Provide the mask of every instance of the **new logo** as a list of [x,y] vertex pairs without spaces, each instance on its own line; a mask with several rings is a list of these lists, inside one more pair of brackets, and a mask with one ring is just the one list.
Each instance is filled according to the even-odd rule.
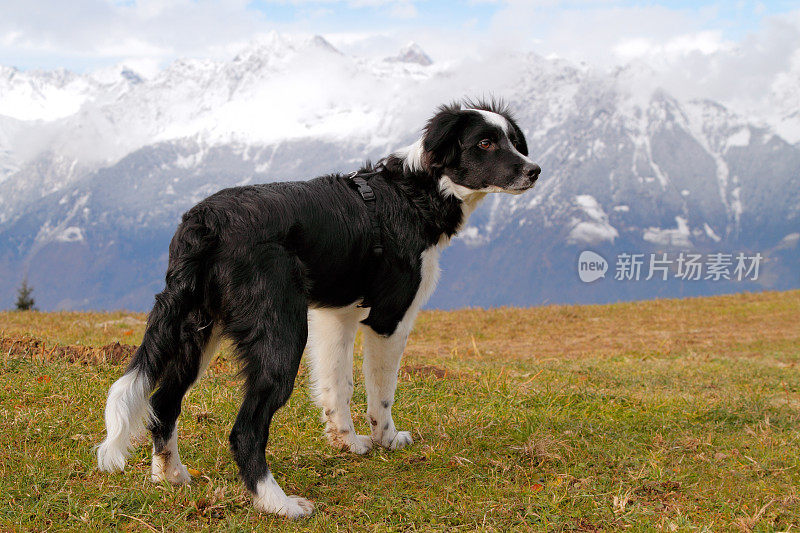
[[608,267],[607,261],[600,255],[592,251],[582,251],[578,259],[578,275],[582,282],[589,283],[605,277]]

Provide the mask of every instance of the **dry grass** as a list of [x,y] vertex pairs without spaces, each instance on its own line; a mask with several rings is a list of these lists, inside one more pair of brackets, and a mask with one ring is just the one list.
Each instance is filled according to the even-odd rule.
[[765,341],[779,352],[774,354],[794,360],[797,356],[796,347],[800,332],[798,311],[800,291],[783,293],[755,293],[703,298],[658,300],[595,306],[560,305],[531,308],[468,309],[456,312],[430,311],[421,315],[406,353],[426,360],[435,357],[483,358],[487,355],[500,360],[524,360],[550,358],[608,357],[623,354],[648,354],[723,353],[727,357],[762,357]]

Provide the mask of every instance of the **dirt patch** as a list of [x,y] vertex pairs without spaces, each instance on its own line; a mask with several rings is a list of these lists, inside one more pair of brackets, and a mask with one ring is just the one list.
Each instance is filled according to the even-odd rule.
[[401,367],[400,371],[402,375],[409,376],[421,376],[419,377],[433,376],[439,379],[442,379],[448,376],[448,370],[434,365],[422,365],[418,364],[416,365],[405,365]]
[[39,339],[28,337],[15,337],[2,335],[0,339],[0,356],[8,358],[27,358],[38,362],[63,361],[84,364],[99,364],[103,363],[120,364],[127,361],[138,346],[123,344],[117,342],[98,347],[77,345],[50,345]]

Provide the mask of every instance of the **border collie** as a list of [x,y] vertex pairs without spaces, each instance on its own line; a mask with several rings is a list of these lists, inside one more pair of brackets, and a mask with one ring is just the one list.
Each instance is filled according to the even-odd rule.
[[[230,446],[241,477],[258,510],[296,518],[313,513],[313,504],[300,496],[287,496],[273,477],[264,458],[271,418],[290,396],[308,339],[313,388],[331,444],[362,455],[376,445],[395,450],[413,443],[410,432],[397,430],[391,414],[401,356],[418,310],[432,293],[437,282],[439,254],[488,192],[520,193],[532,188],[541,169],[529,159],[525,136],[503,104],[468,101],[439,107],[416,143],[348,176],[333,174],[306,181],[227,188],[205,199],[185,213],[170,245],[165,290],[156,296],[143,339],[122,377],[111,386],[105,410],[106,438],[98,447],[98,467],[106,472],[124,469],[133,435],[147,427],[153,437],[152,482],[189,483],[190,475],[178,456],[176,424],[184,395],[209,366],[222,336],[230,340],[241,363],[245,395],[230,435]],[[350,412],[354,339],[359,326],[363,329],[365,379],[371,435],[357,435]]]

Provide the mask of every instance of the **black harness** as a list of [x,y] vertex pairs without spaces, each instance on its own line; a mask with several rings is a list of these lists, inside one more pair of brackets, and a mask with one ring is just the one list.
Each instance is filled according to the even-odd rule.
[[371,173],[360,174],[356,171],[347,176],[349,183],[356,188],[367,206],[371,225],[371,238],[373,255],[377,258],[381,257],[383,253],[382,239],[376,204],[376,197],[374,191],[367,182],[368,178],[380,173],[381,169],[379,167]]

